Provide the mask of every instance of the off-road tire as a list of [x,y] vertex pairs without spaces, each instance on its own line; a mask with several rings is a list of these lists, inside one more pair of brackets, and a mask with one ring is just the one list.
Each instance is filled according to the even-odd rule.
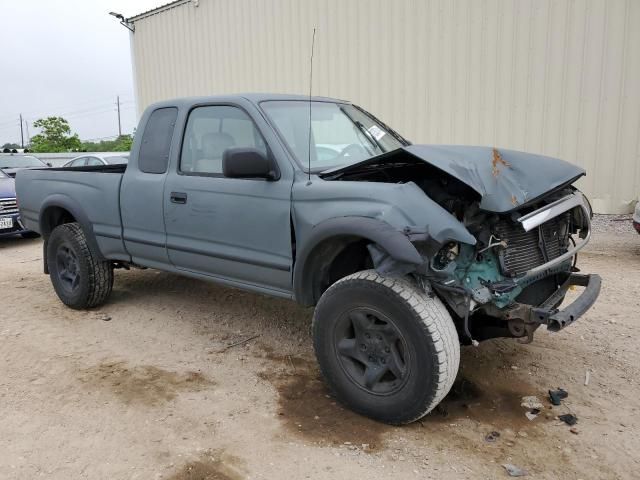
[[[420,419],[438,405],[451,389],[458,371],[460,359],[460,343],[453,320],[443,304],[437,297],[429,295],[407,278],[383,276],[371,269],[350,275],[338,281],[325,291],[316,306],[312,326],[314,347],[323,376],[337,399],[351,409],[361,414],[379,421],[391,424],[405,424]],[[342,318],[349,317],[362,308],[379,313],[396,327],[406,344],[408,358],[402,380],[392,380],[394,384],[401,383],[397,390],[387,394],[377,394],[358,383],[345,367],[336,336]],[[375,314],[366,318],[376,318]]]
[[[68,223],[60,225],[53,230],[47,241],[47,264],[52,284],[60,300],[66,305],[74,309],[85,309],[99,306],[107,300],[112,290],[114,278],[112,264],[107,261],[100,261],[91,250],[87,242],[86,236],[78,223]],[[61,247],[76,257],[77,265],[77,270],[79,278],[75,288],[67,286],[64,280],[60,278],[60,270],[57,256]]]

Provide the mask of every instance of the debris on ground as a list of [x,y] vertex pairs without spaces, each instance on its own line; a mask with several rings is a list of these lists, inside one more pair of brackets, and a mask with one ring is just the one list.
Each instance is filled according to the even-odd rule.
[[549,390],[549,397],[551,401],[551,402],[554,406],[558,406],[561,405],[563,399],[566,399],[568,396],[568,392],[562,388],[558,387],[557,390]]
[[579,432],[577,428],[575,427],[571,427],[570,430],[570,432],[577,435],[578,433],[579,435]]
[[557,418],[570,426],[572,426],[576,424],[578,420],[576,416],[573,414],[565,414],[557,416],[559,417]]
[[537,409],[533,409],[527,412],[525,412],[525,416],[529,419],[528,420],[532,421],[540,414],[541,410],[536,408]]
[[584,385],[587,386],[589,385],[590,377],[590,370],[587,369],[585,373],[585,376]]
[[527,476],[528,472],[525,470],[519,467],[512,464],[502,464],[503,468],[507,471],[508,475],[512,477],[520,477]]
[[238,346],[243,345],[254,339],[255,339],[261,336],[262,335],[258,334],[249,337],[229,344],[224,347],[216,352],[217,353],[223,353],[232,348]]
[[110,316],[105,314],[100,316],[99,319],[103,321],[109,321],[113,318]]
[[530,410],[536,409],[541,411],[544,407],[541,401],[535,396],[523,396],[521,402],[521,406]]
[[500,432],[496,431],[492,431],[485,436],[485,441],[492,443],[496,441],[500,436]]

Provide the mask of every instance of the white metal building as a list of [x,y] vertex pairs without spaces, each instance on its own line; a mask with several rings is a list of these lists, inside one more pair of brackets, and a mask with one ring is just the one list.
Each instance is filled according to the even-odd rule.
[[640,0],[180,0],[130,18],[135,31],[131,36],[138,109],[139,113],[152,102],[177,96],[242,92],[246,91],[308,93],[310,49],[313,27],[317,27],[313,85],[313,94],[350,99],[385,121],[414,143],[474,144],[511,148],[559,157],[583,166],[589,174],[580,183],[598,213],[629,213],[640,191]]

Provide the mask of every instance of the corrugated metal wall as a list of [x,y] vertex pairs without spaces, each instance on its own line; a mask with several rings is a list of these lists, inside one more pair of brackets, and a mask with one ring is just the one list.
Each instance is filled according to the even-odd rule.
[[308,93],[310,44],[313,26],[317,26],[313,87],[314,94],[350,99],[381,118],[414,142],[490,145],[557,156],[585,167],[589,175],[580,184],[589,195],[597,213],[618,213],[630,211],[640,191],[640,0],[200,0],[198,7],[189,2],[136,18],[132,43],[139,111],[154,101],[177,96],[255,91]]

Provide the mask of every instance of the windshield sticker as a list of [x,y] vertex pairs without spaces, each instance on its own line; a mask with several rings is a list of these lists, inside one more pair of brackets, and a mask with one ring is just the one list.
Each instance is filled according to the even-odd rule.
[[367,130],[373,137],[376,141],[378,141],[387,133],[375,125],[373,125]]

